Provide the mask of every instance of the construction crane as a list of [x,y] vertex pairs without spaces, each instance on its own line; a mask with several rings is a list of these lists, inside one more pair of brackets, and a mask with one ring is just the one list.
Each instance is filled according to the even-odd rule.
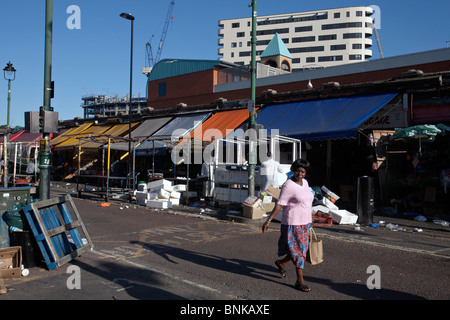
[[154,34],[146,44],[146,53],[147,57],[146,64],[145,68],[142,68],[142,72],[146,75],[148,75],[153,67],[160,59],[164,44],[167,33],[168,27],[171,20],[173,19],[172,14],[175,3],[174,1],[171,1],[169,6],[160,40],[158,45],[158,49],[154,57],[153,51],[152,42]]
[[384,57],[382,50],[381,45],[380,39],[378,34],[376,25],[375,24],[375,20],[372,25],[372,28],[376,39],[377,45],[379,51],[380,59],[383,59]]

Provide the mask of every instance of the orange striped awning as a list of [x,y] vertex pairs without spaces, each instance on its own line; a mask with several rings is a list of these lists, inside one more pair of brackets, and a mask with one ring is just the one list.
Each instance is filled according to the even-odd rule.
[[[202,123],[201,130],[201,142],[211,142],[215,138],[224,138],[234,130],[246,121],[249,117],[249,113],[247,109],[239,109],[235,110],[219,111]],[[198,141],[200,138],[200,127],[198,127],[190,133],[191,139]]]

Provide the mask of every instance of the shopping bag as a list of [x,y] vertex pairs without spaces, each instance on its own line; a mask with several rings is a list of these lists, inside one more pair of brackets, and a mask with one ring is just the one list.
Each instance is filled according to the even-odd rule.
[[322,240],[319,240],[313,228],[310,228],[310,232],[309,247],[307,254],[306,261],[313,265],[319,264],[323,262],[323,245]]

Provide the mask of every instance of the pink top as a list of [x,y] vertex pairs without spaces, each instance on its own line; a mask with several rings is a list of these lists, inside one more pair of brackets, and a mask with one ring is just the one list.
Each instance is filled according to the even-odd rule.
[[305,225],[312,222],[312,203],[314,199],[314,196],[307,181],[303,178],[303,185],[301,186],[289,179],[282,185],[280,196],[276,204],[283,205],[282,219],[281,223],[285,225]]

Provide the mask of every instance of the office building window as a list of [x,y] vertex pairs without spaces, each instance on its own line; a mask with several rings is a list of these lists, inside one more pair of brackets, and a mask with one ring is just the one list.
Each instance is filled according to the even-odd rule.
[[328,56],[320,57],[318,58],[318,62],[324,62],[337,61],[341,61],[343,60],[343,56],[341,55],[339,56]]
[[336,34],[332,34],[330,35],[325,35],[319,36],[318,40],[320,41],[335,40],[337,39],[337,35]]
[[362,38],[362,33],[347,33],[343,34],[343,39],[361,38]]
[[305,42],[314,42],[316,38],[314,37],[316,36],[309,36],[307,37],[300,37],[292,38],[292,43]]
[[349,60],[362,60],[362,55],[358,54],[354,55],[349,55]]
[[232,28],[239,28],[240,27],[240,23],[232,23]]
[[340,50],[344,50],[346,49],[346,45],[344,44],[340,45],[331,45],[330,48],[331,51]]
[[311,26],[306,26],[302,27],[297,27],[295,28],[295,32],[306,32],[313,31],[313,27]]

